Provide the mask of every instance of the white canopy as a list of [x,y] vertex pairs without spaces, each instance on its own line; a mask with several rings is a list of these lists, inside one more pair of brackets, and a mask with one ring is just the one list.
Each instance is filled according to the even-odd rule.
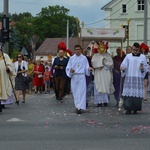
[[84,41],[93,41],[91,40],[97,41],[104,40],[112,42],[119,42],[124,41],[126,40],[126,36],[125,29],[116,29],[110,28],[112,29],[108,28],[82,28],[81,31],[81,40]]

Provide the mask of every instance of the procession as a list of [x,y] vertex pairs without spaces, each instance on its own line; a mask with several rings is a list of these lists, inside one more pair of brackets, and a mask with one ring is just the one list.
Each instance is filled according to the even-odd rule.
[[81,114],[88,109],[88,104],[90,100],[91,96],[93,96],[93,100],[92,103],[97,107],[109,107],[110,95],[114,94],[114,98],[116,101],[116,109],[122,110],[126,110],[125,114],[128,115],[132,113],[135,114],[139,111],[142,111],[142,101],[147,101],[148,86],[149,76],[149,59],[146,59],[149,49],[147,45],[143,43],[134,43],[131,47],[130,53],[126,54],[121,48],[122,47],[117,47],[116,54],[113,58],[107,51],[109,47],[109,43],[106,41],[100,41],[102,42],[97,42],[93,45],[91,55],[87,55],[87,50],[83,50],[81,46],[77,44],[74,48],[75,53],[73,54],[71,50],[67,50],[66,45],[64,42],[59,43],[57,51],[58,55],[52,60],[43,62],[40,60],[33,62],[32,60],[24,59],[24,56],[22,54],[18,54],[15,61],[11,62],[9,56],[1,51],[1,56],[0,54],[1,62],[1,111],[10,104],[16,103],[19,107],[20,102],[24,103],[28,102],[28,94],[38,93],[43,94],[49,94],[50,90],[54,90],[56,100],[63,104],[64,98],[67,94],[72,94],[72,98],[74,102],[75,110],[76,114]]
[[0,9],[0,150],[150,150],[150,44],[150,0],[68,0],[47,0],[43,1],[31,0],[22,1],[16,0],[0,0]]

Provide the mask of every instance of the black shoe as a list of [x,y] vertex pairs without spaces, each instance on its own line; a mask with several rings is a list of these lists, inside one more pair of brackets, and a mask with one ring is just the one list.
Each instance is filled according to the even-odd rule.
[[63,103],[63,100],[59,100],[59,103]]
[[19,106],[19,101],[14,102]]
[[76,109],[76,113],[78,114],[82,114],[82,113],[81,109]]
[[98,103],[97,106],[98,107],[102,107],[102,103]]
[[119,102],[117,100],[116,106],[118,107],[119,106]]
[[107,107],[108,105],[108,103],[104,103],[104,107]]
[[88,107],[88,102],[86,102],[86,107]]
[[133,114],[137,114],[137,111],[133,111]]
[[131,113],[131,111],[127,110],[126,113],[126,115],[130,115]]
[[2,105],[1,103],[1,108],[4,109],[5,109],[5,105]]
[[59,101],[64,100],[62,98],[58,98]]

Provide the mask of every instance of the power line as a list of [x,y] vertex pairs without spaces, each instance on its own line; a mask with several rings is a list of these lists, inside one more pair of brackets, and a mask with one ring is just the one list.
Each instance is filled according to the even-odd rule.
[[[121,14],[120,16],[116,18],[116,19],[112,21],[108,24],[107,23],[104,27],[103,25],[102,28],[109,25],[113,22],[114,22],[122,16]],[[128,8],[127,11],[128,11],[138,2],[136,2]]]
[[[119,17],[115,18],[115,20],[112,21],[109,24],[106,24],[105,26],[102,26],[101,28],[105,27],[106,26],[110,25],[112,22],[114,22],[122,16],[122,14]],[[136,2],[132,5],[126,10],[129,11],[136,4]],[[86,27],[88,27],[89,28],[89,26],[86,25]],[[93,28],[92,30],[94,30]],[[91,28],[91,27],[90,27]]]
[[[113,15],[120,11],[122,8],[119,8],[118,10],[113,13],[109,16],[105,18],[95,22],[86,24],[84,25],[90,25],[102,22],[104,20],[109,18]],[[132,0],[130,0],[125,4],[129,4],[131,1]],[[119,2],[115,5],[114,6],[118,5]]]

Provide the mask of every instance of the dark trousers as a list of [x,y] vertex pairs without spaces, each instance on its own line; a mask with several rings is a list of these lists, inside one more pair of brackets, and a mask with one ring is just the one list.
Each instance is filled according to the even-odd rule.
[[70,94],[71,90],[71,78],[67,77],[66,80],[65,85],[65,89],[64,94]]
[[62,99],[64,95],[64,91],[66,79],[62,77],[56,77],[54,78],[55,82],[55,88],[56,98]]
[[124,97],[124,106],[125,110],[132,111],[132,110],[135,111],[141,111],[142,109],[142,98],[136,97]]
[[2,112],[1,100],[0,103],[0,112]]

